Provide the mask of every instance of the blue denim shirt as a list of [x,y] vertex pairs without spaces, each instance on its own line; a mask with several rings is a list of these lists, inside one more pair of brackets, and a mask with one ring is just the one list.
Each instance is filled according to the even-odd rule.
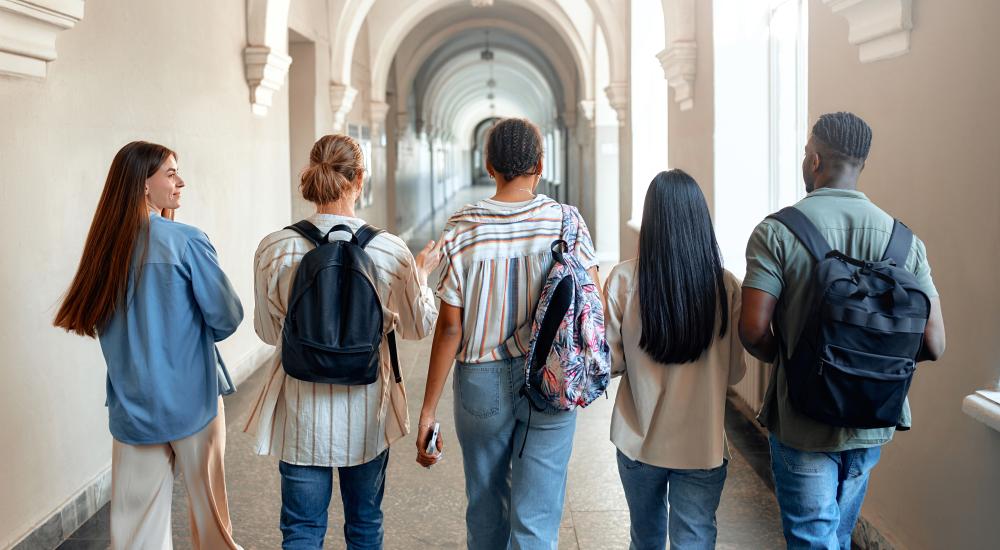
[[219,394],[232,390],[226,388],[228,379],[214,344],[231,335],[242,321],[243,312],[240,300],[219,265],[216,252],[205,234],[196,228],[168,220],[154,214],[150,218],[148,247],[137,246],[135,263],[143,261],[138,281],[131,276],[124,304],[100,332],[100,341],[107,365],[107,402],[110,430],[115,439],[132,445],[161,443],[178,440],[198,432],[216,417]]

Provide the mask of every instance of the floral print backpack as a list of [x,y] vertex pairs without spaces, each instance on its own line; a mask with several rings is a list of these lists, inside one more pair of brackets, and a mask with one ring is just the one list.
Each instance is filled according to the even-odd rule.
[[575,254],[576,238],[580,229],[574,206],[562,205],[562,237],[554,241],[551,247],[555,260],[543,287],[533,320],[531,341],[526,358],[526,380],[521,392],[536,410],[551,409],[569,411],[588,405],[606,390],[610,379],[610,349],[605,336],[604,314],[599,289]]

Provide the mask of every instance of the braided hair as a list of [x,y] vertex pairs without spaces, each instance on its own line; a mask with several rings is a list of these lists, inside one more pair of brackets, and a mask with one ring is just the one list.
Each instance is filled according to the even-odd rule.
[[829,151],[844,157],[842,160],[853,161],[857,163],[864,163],[869,153],[872,137],[872,131],[868,124],[855,114],[848,112],[827,113],[819,117],[812,130],[812,135],[823,143]]
[[486,145],[486,154],[487,160],[496,172],[502,175],[505,181],[510,181],[523,175],[537,175],[536,168],[543,155],[542,137],[538,127],[526,119],[512,118],[506,118],[496,123],[490,131]]

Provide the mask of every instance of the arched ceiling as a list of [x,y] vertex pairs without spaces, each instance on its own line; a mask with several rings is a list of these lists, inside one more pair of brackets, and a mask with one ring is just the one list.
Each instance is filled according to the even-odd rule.
[[492,71],[496,86],[491,89],[486,85],[490,77],[491,63],[480,59],[479,49],[455,55],[441,65],[430,77],[423,92],[423,119],[433,127],[466,141],[471,134],[473,127],[481,120],[493,114],[487,94],[494,93],[495,114],[499,116],[525,116],[543,126],[552,125],[559,114],[554,93],[547,79],[530,61],[512,52],[495,50]]
[[484,49],[487,31],[490,50],[503,53],[505,57],[516,56],[530,64],[530,70],[545,80],[554,97],[558,112],[564,112],[567,107],[575,104],[575,83],[569,79],[569,75],[556,69],[543,51],[520,35],[503,28],[476,25],[457,32],[450,31],[447,41],[424,42],[428,45],[426,55],[415,55],[410,57],[411,61],[404,67],[397,66],[397,95],[400,106],[404,108],[410,91],[416,94],[416,105],[418,112],[422,111],[423,99],[429,82],[452,58],[470,52],[479,52]]
[[[414,0],[401,6],[391,2],[376,2],[368,14],[369,34],[373,45],[371,97],[377,101],[384,101],[390,67],[402,44],[415,29],[428,29],[439,30],[458,20],[500,14],[506,19],[523,24],[540,21],[549,27],[548,32],[538,36],[558,37],[561,48],[569,51],[569,64],[578,71],[581,90],[592,90],[592,80],[589,43],[562,6],[560,0],[508,0],[488,8],[475,8],[463,0]],[[564,64],[568,59],[562,58]]]

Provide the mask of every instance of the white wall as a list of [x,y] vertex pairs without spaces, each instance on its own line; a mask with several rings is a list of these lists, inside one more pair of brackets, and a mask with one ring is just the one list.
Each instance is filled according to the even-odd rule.
[[189,185],[177,220],[203,228],[216,246],[223,266],[241,296],[248,316],[237,333],[221,346],[229,364],[236,366],[260,345],[252,329],[252,257],[260,237],[289,221],[288,109],[286,91],[279,92],[267,118],[251,116],[242,52],[247,40],[244,0],[180,0],[172,2],[87,2],[84,20],[58,37],[59,60],[50,64],[46,80],[0,78],[0,231],[8,236],[0,245],[0,254],[6,259],[0,275],[0,349],[4,355],[0,367],[0,436],[5,454],[0,472],[0,548],[13,543],[109,466],[111,446],[104,403],[105,366],[97,342],[67,334],[50,326],[55,308],[71,280],[111,159],[122,145],[137,138],[164,143],[179,152],[181,172]]

